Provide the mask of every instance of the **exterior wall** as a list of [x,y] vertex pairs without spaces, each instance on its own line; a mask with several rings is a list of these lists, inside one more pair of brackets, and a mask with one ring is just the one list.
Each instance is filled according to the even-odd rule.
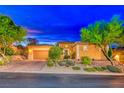
[[[97,60],[106,60],[106,59],[101,50],[99,47],[93,44],[87,43],[76,43],[78,42],[74,43],[67,42],[64,42],[60,43],[57,45],[65,50],[68,50],[69,51],[69,55],[71,58],[72,59],[80,60],[83,56],[88,56],[92,59]],[[33,55],[35,55],[36,58],[37,54],[36,56],[35,54],[37,51],[38,49],[41,53],[42,52],[41,54],[40,52],[41,58],[43,54],[43,58],[45,55],[47,59],[48,57],[48,53],[44,53],[41,51],[45,51],[49,52],[49,49],[53,46],[43,45],[41,46],[28,46],[28,59],[30,60],[34,60]],[[64,52],[61,58],[62,60],[64,57]],[[36,52],[32,52],[35,51],[36,51]]]
[[57,45],[62,48],[63,48],[63,55],[61,57],[62,60],[64,57],[64,50],[68,50],[69,52],[69,56],[71,56],[73,52],[72,48],[73,50],[73,47],[72,47],[74,43],[66,42],[61,42]]
[[113,56],[115,57],[117,54],[119,58],[119,62],[120,61],[124,62],[124,49],[120,49],[120,51],[118,48],[117,50],[113,50]]
[[64,49],[68,49],[71,50],[74,43],[60,43],[59,46],[60,47]]
[[[49,52],[49,49],[53,46],[42,45],[44,46],[28,46],[28,60],[34,60],[33,56],[34,58],[34,54],[35,56],[39,56],[40,55],[36,55],[35,52],[32,51],[38,51],[36,50]],[[42,58],[42,54],[44,56],[44,53],[40,53],[40,54]],[[48,58],[48,55],[46,55],[45,54],[46,58]],[[45,60],[44,58],[43,60]]]
[[76,59],[80,59],[79,60],[84,56],[87,56],[91,58],[91,59],[98,60],[106,60],[106,59],[102,52],[100,48],[95,45],[91,44],[77,44],[73,47],[75,47],[76,55]]

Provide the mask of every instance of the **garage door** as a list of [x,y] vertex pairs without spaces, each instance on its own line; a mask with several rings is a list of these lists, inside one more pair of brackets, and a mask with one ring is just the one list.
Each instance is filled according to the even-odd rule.
[[47,60],[48,58],[48,51],[46,50],[33,50],[33,59],[36,60]]

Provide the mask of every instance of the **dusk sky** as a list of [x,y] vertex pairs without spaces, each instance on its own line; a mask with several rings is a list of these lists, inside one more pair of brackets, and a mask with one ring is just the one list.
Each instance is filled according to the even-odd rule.
[[84,5],[80,6],[53,6],[55,5],[49,6],[28,6],[30,5],[25,6],[21,5],[17,6],[12,6],[0,6],[0,14],[2,14],[10,16],[14,21],[17,25],[20,25],[27,29],[28,33],[28,36],[26,37],[30,37],[37,38],[40,43],[43,44],[50,44],[61,41],[80,41],[80,29],[85,26],[86,26],[91,23],[93,23],[98,20],[110,20],[110,18],[114,15],[120,15],[123,20],[124,18],[124,6],[88,6]]

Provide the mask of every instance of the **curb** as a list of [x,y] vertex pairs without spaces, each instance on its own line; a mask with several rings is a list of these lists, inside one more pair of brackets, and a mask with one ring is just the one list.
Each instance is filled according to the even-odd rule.
[[74,73],[66,72],[46,72],[32,71],[18,71],[10,72],[4,71],[6,72],[0,72],[1,73],[23,73],[36,74],[62,74],[75,75],[105,75],[110,76],[110,75],[114,76],[112,75],[117,76],[124,76],[124,72],[123,74],[119,73],[92,73],[88,72],[90,73],[85,72],[87,73],[83,73],[73,72]]

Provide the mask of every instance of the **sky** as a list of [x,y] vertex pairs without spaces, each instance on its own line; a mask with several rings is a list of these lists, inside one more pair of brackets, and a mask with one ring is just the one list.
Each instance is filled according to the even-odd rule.
[[88,5],[83,5],[79,6],[73,5],[65,5],[67,6],[61,5],[57,5],[59,6],[53,5],[49,5],[45,6],[41,5],[37,6],[32,5],[16,5],[18,6],[13,5],[9,6],[5,5],[1,5],[0,8],[0,14],[6,15],[12,18],[13,21],[18,25],[22,26],[26,29],[28,33],[27,37],[36,38],[39,42],[41,44],[54,44],[57,42],[63,41],[67,41],[71,42],[80,41],[80,31],[82,27],[86,27],[87,25],[96,22],[94,21],[105,20],[107,21],[110,20],[113,15],[120,15],[123,20],[124,18],[124,6],[104,6],[92,5],[94,6]]

